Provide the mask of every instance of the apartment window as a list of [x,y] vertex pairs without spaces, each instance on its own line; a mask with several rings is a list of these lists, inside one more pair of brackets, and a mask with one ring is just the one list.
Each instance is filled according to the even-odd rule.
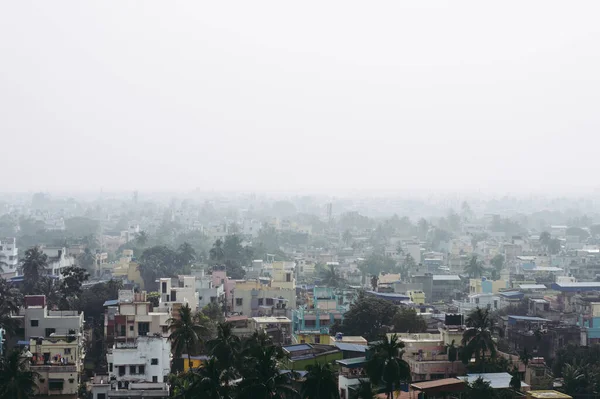
[[109,372],[113,372],[113,363],[109,363],[108,366]]
[[271,306],[275,303],[274,302],[273,298],[266,298],[266,304],[267,306]]
[[56,329],[54,328],[46,328],[45,331],[45,335],[46,337],[50,337],[50,335],[56,332]]
[[39,325],[39,320],[30,320],[30,326],[33,327],[38,327]]
[[138,334],[141,336],[146,336],[149,332],[149,323],[147,322],[142,322],[138,323]]
[[151,365],[158,365],[158,358],[152,358],[151,361]]
[[50,378],[49,381],[49,390],[54,391],[56,390],[59,391],[63,390],[64,386],[64,379],[54,379]]
[[216,301],[216,297],[212,296],[210,298],[210,302],[213,303],[217,302]]
[[158,381],[158,376],[153,376],[152,378],[152,382],[155,383],[159,382]]
[[162,282],[162,293],[165,294],[167,293],[167,284],[166,282]]
[[314,343],[316,344],[320,344],[320,336],[318,335],[317,334],[314,338]]
[[236,306],[243,306],[243,298],[236,298]]
[[106,394],[104,393],[98,393],[96,397],[96,399],[106,399]]
[[120,336],[126,336],[126,326],[124,325],[120,325]]
[[119,376],[124,376],[126,374],[126,370],[125,366],[118,366],[118,372]]
[[258,298],[258,304],[259,306],[263,306],[264,302],[264,299],[262,298]]
[[71,353],[71,348],[65,348],[64,350],[64,354],[66,355],[70,355]]
[[287,273],[286,276],[286,282],[291,282],[291,273]]
[[143,374],[141,375],[145,374],[145,367],[144,365],[140,365],[138,368],[138,374]]
[[129,331],[134,331],[134,325],[130,325],[129,327]]
[[129,368],[129,374],[132,375],[136,374],[136,366],[134,365],[130,365]]
[[171,301],[175,302],[177,300],[176,297],[176,291],[172,290],[171,293]]
[[170,295],[166,295],[166,302],[170,302]]

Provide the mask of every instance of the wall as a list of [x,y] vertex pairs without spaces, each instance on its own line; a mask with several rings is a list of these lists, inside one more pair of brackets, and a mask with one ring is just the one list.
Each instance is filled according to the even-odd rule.
[[[170,356],[171,346],[167,338],[147,337],[140,337],[136,339],[135,345],[129,344],[129,348],[125,345],[121,345],[117,344],[117,348],[113,349],[112,353],[107,354],[107,361],[109,364],[109,377],[115,377],[117,381],[139,381],[152,382],[155,375],[158,382],[163,382],[164,376],[168,375],[170,371]],[[135,365],[138,371],[141,364],[145,367],[144,374],[130,374],[130,365]],[[125,375],[119,377],[119,370],[118,366],[125,366]],[[158,359],[158,364],[152,365],[152,359]],[[110,365],[112,363],[112,372]]]
[[[24,319],[25,337],[46,337],[46,328],[54,328],[57,334],[67,334],[71,330],[78,332],[82,331],[84,317],[83,313],[77,314],[77,311],[49,311],[50,315],[48,315],[47,308],[37,307],[24,308],[25,315]],[[38,326],[32,326],[31,320],[38,320]]]

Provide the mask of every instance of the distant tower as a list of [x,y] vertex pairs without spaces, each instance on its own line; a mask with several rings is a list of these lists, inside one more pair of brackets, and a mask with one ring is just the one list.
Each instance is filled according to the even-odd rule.
[[133,200],[134,204],[137,204],[138,202],[138,192],[136,189],[133,194]]
[[328,203],[327,206],[327,218],[329,223],[331,223],[332,219],[332,203]]

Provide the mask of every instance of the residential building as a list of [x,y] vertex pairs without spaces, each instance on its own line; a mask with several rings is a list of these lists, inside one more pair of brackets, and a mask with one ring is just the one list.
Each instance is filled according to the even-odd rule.
[[434,275],[432,277],[431,296],[428,300],[429,303],[433,303],[452,299],[464,293],[464,284],[458,275]]
[[65,247],[42,247],[41,249],[43,253],[47,255],[48,259],[47,261],[47,265],[45,268],[46,274],[62,278],[62,272],[65,268],[74,266],[76,265],[76,261],[75,257],[67,255],[67,251]]
[[317,363],[331,363],[337,360],[343,359],[343,352],[335,346],[329,345],[292,344],[294,345],[287,345],[282,347],[284,352],[288,355],[284,362],[284,368],[292,370],[306,370],[307,366]]
[[459,313],[465,314],[470,312],[476,308],[486,308],[495,311],[501,309],[507,303],[500,300],[500,296],[490,293],[480,293],[478,294],[472,294],[468,296],[465,300],[460,301],[454,300],[453,305],[457,307]]
[[283,345],[291,343],[291,321],[289,318],[281,316],[277,317],[270,316],[272,317],[253,317],[249,319],[249,327],[255,331],[263,331],[273,339],[273,342],[278,343]]
[[175,304],[188,305],[194,310],[198,309],[199,304],[198,299],[198,294],[196,286],[196,277],[180,275],[180,276],[172,278],[161,278],[158,280],[160,297],[158,311],[167,311],[172,308]]
[[212,278],[213,286],[223,285],[224,295],[226,306],[227,311],[231,312],[233,308],[233,302],[234,292],[236,284],[235,280],[229,278],[226,274],[225,267],[215,267],[212,272]]
[[275,288],[290,289],[295,290],[296,286],[295,269],[295,262],[273,262],[272,267],[273,265],[271,286]]
[[47,397],[59,397],[63,399],[77,399],[80,381],[80,375],[83,369],[83,358],[84,358],[82,333],[78,330],[74,330],[72,334],[60,334],[54,333],[46,337],[33,337],[29,339],[29,350],[27,354],[31,361],[30,370],[38,374],[36,395]]
[[167,380],[171,367],[171,345],[166,337],[156,336],[140,336],[129,342],[118,342],[107,352],[107,358],[110,387],[107,398],[119,397],[124,398],[150,397],[155,398],[169,398],[169,388]]
[[200,270],[201,271],[192,272],[192,274],[196,279],[196,290],[198,297],[198,302],[199,310],[212,303],[222,304],[225,298],[225,293],[224,284],[215,284],[211,275],[206,275],[204,269]]
[[22,319],[23,333],[23,338],[27,340],[32,337],[51,337],[53,333],[58,336],[73,335],[81,334],[83,332],[84,318],[83,312],[73,311],[57,311],[48,309],[45,295],[36,295],[34,296],[25,296],[23,307],[15,318]]
[[11,278],[16,276],[19,263],[19,258],[18,249],[16,245],[16,240],[13,236],[12,238],[4,238],[0,239],[0,277],[6,279]]
[[496,294],[503,290],[509,288],[507,280],[491,280],[484,277],[479,279],[469,279],[469,293],[472,294],[491,293]]
[[233,304],[232,311],[242,315],[255,316],[281,316],[292,317],[292,310],[296,308],[296,289],[273,287],[272,281],[266,280],[264,284],[261,280],[247,280],[245,281],[236,281],[236,287],[233,294]]

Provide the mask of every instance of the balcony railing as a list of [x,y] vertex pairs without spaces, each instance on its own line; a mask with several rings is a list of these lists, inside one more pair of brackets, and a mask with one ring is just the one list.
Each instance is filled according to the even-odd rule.
[[77,367],[78,366],[72,365],[31,365],[31,369],[32,371],[41,372],[58,372],[56,373],[78,372]]

